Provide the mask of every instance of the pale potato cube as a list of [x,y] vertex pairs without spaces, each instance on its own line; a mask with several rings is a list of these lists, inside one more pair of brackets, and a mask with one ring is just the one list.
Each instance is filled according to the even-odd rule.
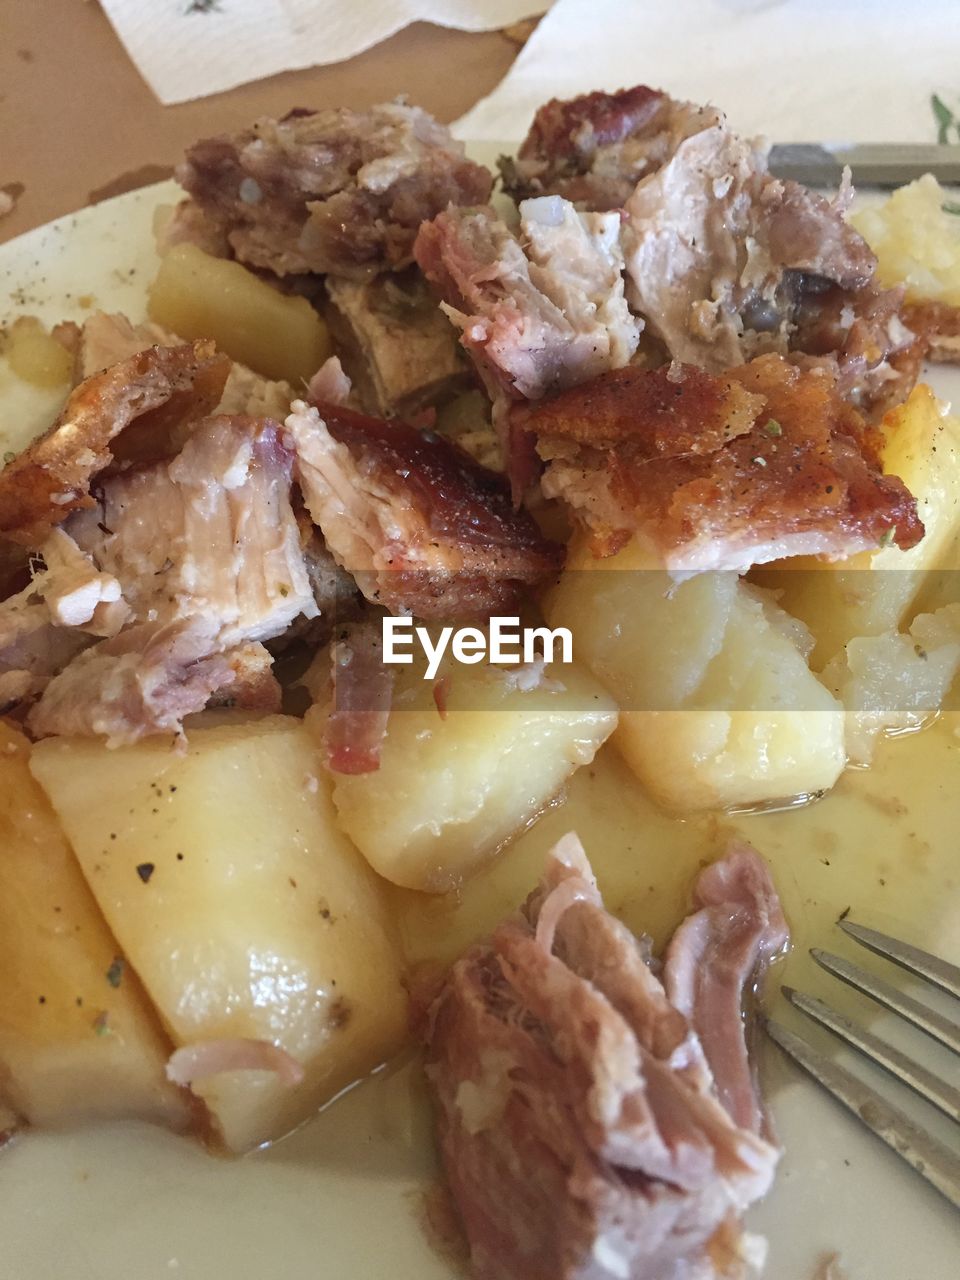
[[746,586],[732,573],[705,573],[678,584],[657,565],[655,553],[634,541],[615,557],[594,561],[584,543],[576,538],[558,587],[547,598],[545,610],[552,626],[567,625],[573,632],[575,654],[600,678],[622,707],[613,741],[652,796],[664,807],[675,811],[751,806],[830,788],[844,766],[842,709],[810,671],[804,658],[810,638],[768,598]]
[[[445,720],[432,697],[432,684],[422,679],[422,666],[399,667],[379,770],[359,775],[333,774],[333,792],[340,823],[377,872],[392,882],[409,888],[438,892],[451,890],[492,858],[508,839],[536,818],[554,799],[572,772],[589,762],[617,724],[616,704],[588,673],[576,664],[549,665],[542,680],[531,669],[445,663],[438,678],[448,683]],[[308,713],[307,724],[322,737],[328,711],[319,704]]]
[[881,426],[885,439],[882,451],[884,472],[899,476],[916,498],[926,534],[914,548],[904,551],[893,545],[835,562],[822,562],[813,557],[798,557],[775,564],[755,575],[757,581],[780,592],[779,603],[808,626],[817,640],[811,664],[819,670],[854,637],[882,634],[901,627],[933,572],[955,562],[953,551],[960,529],[960,420],[947,414],[928,386],[920,384],[905,403],[886,415]]
[[85,875],[130,964],[142,980],[177,1045],[237,1037],[272,1041],[297,1059],[305,1069],[303,1084],[291,1089],[267,1071],[230,1071],[193,1084],[193,1092],[205,1102],[229,1150],[243,1151],[288,1132],[349,1083],[369,1072],[393,1053],[404,1039],[407,1013],[397,950],[376,879],[338,828],[330,794],[312,739],[298,720],[282,716],[191,729],[185,754],[156,739],[113,751],[92,740],[49,739],[37,745],[31,766],[61,817]]
[[919,179],[894,191],[881,205],[866,207],[851,215],[850,220],[878,256],[878,281],[887,287],[905,283],[908,298],[915,300],[933,299],[960,306],[960,217],[943,207],[954,202],[953,196],[942,188],[930,173]]
[[738,575],[730,572],[708,572],[678,584],[662,569],[662,561],[653,548],[636,538],[612,558],[594,559],[584,537],[577,535],[569,548],[565,573],[544,601],[544,612],[551,626],[567,626],[574,636],[574,654],[613,692],[624,711],[667,710],[680,705],[698,688],[709,665],[721,648],[738,587]]
[[283,294],[235,261],[212,257],[193,244],[183,243],[173,246],[162,259],[160,269],[149,290],[148,312],[152,320],[186,339],[213,338],[221,351],[267,378],[287,380],[296,387],[314,374],[333,350],[326,324],[305,298]]
[[740,585],[720,649],[696,692],[678,710],[624,714],[614,741],[652,796],[670,811],[751,807],[823,791],[833,786],[845,766],[843,713],[835,699],[810,671],[801,652],[777,617],[775,607]]
[[0,971],[4,976],[0,1007],[0,1094],[14,1111],[33,1124],[47,1125],[132,1116],[184,1127],[189,1117],[184,1095],[166,1081],[165,1068],[171,1047],[135,974],[124,963],[121,950],[107,926],[45,796],[29,771],[30,744],[19,731],[0,721]]
[[35,317],[23,316],[16,320],[6,332],[3,348],[3,352],[13,373],[24,381],[38,388],[66,392],[70,385],[74,366],[74,357]]
[[859,764],[870,764],[879,736],[918,728],[941,708],[960,668],[960,604],[953,604],[917,617],[907,634],[888,633],[884,635],[854,638],[824,672],[824,680],[832,687],[847,709],[846,741],[849,758]]

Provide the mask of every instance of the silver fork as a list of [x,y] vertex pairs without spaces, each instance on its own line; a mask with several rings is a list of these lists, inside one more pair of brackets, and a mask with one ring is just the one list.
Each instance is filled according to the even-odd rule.
[[[960,1209],[960,1156],[832,1059],[817,1052],[805,1040],[777,1023],[767,1020],[766,1031],[783,1050],[950,1201]],[[960,1090],[818,999],[784,986],[781,990],[795,1007],[832,1032],[960,1125]],[[871,973],[832,953],[812,948],[811,955],[821,967],[960,1055],[960,1003],[951,1017],[942,1014]],[[843,919],[837,923],[855,941],[960,1001],[960,968],[887,935]]]

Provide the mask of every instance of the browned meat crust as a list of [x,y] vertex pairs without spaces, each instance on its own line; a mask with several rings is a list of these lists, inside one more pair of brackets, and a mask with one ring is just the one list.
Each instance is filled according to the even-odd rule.
[[62,522],[70,512],[94,505],[89,492],[91,479],[115,463],[144,462],[176,454],[191,423],[211,411],[220,399],[231,361],[217,353],[213,343],[205,340],[177,347],[152,347],[84,381],[73,391],[56,423],[0,472],[0,533],[24,546],[37,546],[53,526]]
[[283,276],[300,273],[332,273],[363,278],[377,271],[402,267],[411,261],[413,241],[420,223],[452,204],[481,204],[489,198],[493,175],[465,157],[463,145],[423,109],[393,102],[359,112],[346,108],[291,112],[280,121],[263,118],[236,135],[209,138],[192,145],[177,172],[178,179],[201,208],[213,233],[224,236],[238,260]]
[[874,432],[841,396],[829,368],[800,369],[770,354],[716,376],[681,365],[647,371],[631,366],[542,403],[513,410],[524,428],[537,434],[539,455],[549,464],[542,484],[547,495],[564,498],[587,529],[596,555],[610,555],[639,531],[653,540],[674,573],[718,568],[740,569],[785,555],[804,553],[836,558],[882,544],[890,536],[904,549],[917,543],[923,532],[914,500],[898,478],[880,474]]
[[682,138],[717,121],[719,114],[715,109],[675,101],[662,92],[643,85],[613,93],[593,92],[568,101],[553,99],[539,109],[515,159],[504,157],[499,162],[505,190],[517,200],[547,193],[558,193],[584,209],[607,210],[621,207],[640,179],[664,162]]
[[409,612],[424,618],[484,617],[516,606],[524,590],[537,584],[560,568],[563,549],[545,539],[527,513],[514,511],[501,477],[481,466],[446,439],[396,420],[378,420],[336,405],[322,404],[312,409],[298,401],[285,424],[297,456],[296,472],[306,505],[337,561],[353,574],[367,598],[396,612]]
[[[478,945],[455,964],[424,1022],[428,1076],[436,1101],[441,1156],[471,1249],[472,1272],[481,1280],[678,1280],[682,1275],[713,1276],[720,1242],[736,1257],[740,1215],[771,1183],[779,1152],[750,1125],[737,1124],[718,1099],[710,1063],[688,1019],[672,1005],[649,964],[649,956],[627,929],[606,912],[577,837],[567,835],[553,851],[541,888],[531,896],[521,916],[501,924],[490,943]],[[710,958],[719,968],[730,959],[730,988],[737,998],[732,1012],[726,991],[713,1016],[733,1022],[726,1033],[738,1035],[742,986],[753,974],[742,950]],[[745,903],[741,925],[748,927],[752,913]]]
[[905,303],[901,313],[906,326],[917,334],[922,348],[922,357],[940,363],[960,363],[960,307],[934,301]]

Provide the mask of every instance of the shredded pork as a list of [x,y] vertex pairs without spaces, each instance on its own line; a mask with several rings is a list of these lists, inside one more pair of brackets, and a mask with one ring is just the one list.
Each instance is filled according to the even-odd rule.
[[[736,1256],[740,1216],[771,1184],[779,1152],[755,1122],[742,1123],[726,1109],[697,1027],[672,1003],[638,940],[605,910],[581,845],[569,835],[552,851],[541,888],[530,897],[521,915],[502,924],[489,943],[475,947],[455,964],[426,1018],[427,1075],[436,1100],[441,1156],[469,1244],[477,1280],[666,1280],[731,1273],[716,1258]],[[770,886],[766,870],[756,854],[739,848],[709,870],[715,879],[749,879]],[[732,1010],[725,999],[714,1015],[740,1026],[740,999]],[[742,984],[756,975],[738,962]],[[718,938],[716,965],[729,961]],[[770,914],[776,899],[763,899]]]

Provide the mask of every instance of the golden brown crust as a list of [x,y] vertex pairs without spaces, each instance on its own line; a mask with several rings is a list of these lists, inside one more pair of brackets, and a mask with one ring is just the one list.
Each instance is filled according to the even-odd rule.
[[923,347],[922,356],[938,363],[960,363],[960,307],[936,301],[905,303],[901,312],[904,323],[917,335]]
[[690,367],[621,371],[522,411],[524,425],[537,435],[539,455],[548,463],[545,491],[566,498],[590,534],[595,555],[612,555],[638,530],[653,536],[668,561],[683,559],[694,546],[703,560],[685,567],[733,567],[716,548],[756,548],[758,563],[771,547],[802,537],[823,554],[844,555],[892,536],[902,549],[914,545],[924,532],[912,497],[898,478],[880,474],[877,432],[840,396],[834,376],[825,368],[799,369],[778,356],[767,355],[715,377]]
[[92,478],[116,464],[142,463],[173,454],[183,442],[183,428],[211,411],[218,404],[230,367],[230,359],[217,353],[213,341],[203,340],[177,347],[152,347],[85,380],[73,391],[55,424],[0,471],[0,534],[24,546],[36,546],[52,527],[62,522],[70,512],[93,504],[89,491]]

